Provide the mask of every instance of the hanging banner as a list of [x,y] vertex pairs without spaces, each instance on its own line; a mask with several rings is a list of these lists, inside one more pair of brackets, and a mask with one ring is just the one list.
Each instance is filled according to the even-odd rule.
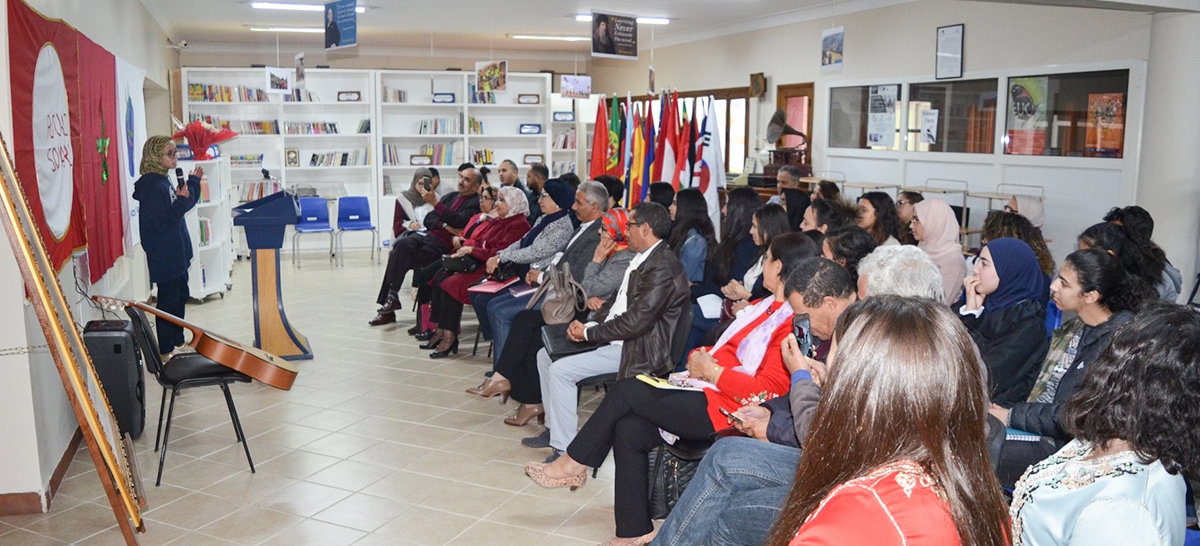
[[836,73],[841,71],[843,64],[843,47],[844,27],[838,27],[823,31],[822,36],[821,59],[821,69],[822,73]]
[[608,13],[592,12],[592,57],[600,57],[633,60],[638,59],[637,28],[637,16]]
[[1009,154],[1030,155],[1043,155],[1046,145],[1047,118],[1046,113],[1046,91],[1048,84],[1048,77],[1036,77],[1034,78],[1014,78],[1009,80],[1009,100],[1005,152]]
[[326,3],[324,12],[325,22],[325,49],[330,50],[357,46],[357,23],[356,0],[337,0]]
[[890,148],[894,146],[896,135],[896,103],[899,91],[899,85],[885,85],[883,86],[871,86],[869,90],[869,109],[867,143],[869,147],[881,147]]
[[84,205],[90,281],[95,283],[111,268],[123,253],[123,238],[124,220],[122,212],[121,163],[118,150],[121,146],[115,56],[80,33],[78,39],[80,98],[80,129],[81,145],[77,152],[75,172],[83,191],[82,200]]
[[565,98],[588,99],[591,93],[591,77],[584,75],[562,75],[560,81],[560,95]]
[[124,219],[124,253],[131,253],[134,246],[140,243],[140,229],[138,220],[139,202],[132,197],[135,182],[140,175],[138,168],[141,163],[142,145],[148,138],[146,129],[143,87],[146,72],[117,57],[116,62],[116,78],[117,84],[119,137],[114,145],[119,152],[121,164],[120,174],[122,190],[122,201],[121,208]]
[[265,67],[265,85],[266,93],[275,94],[291,94],[293,88],[291,71],[289,69],[277,67]]
[[304,60],[305,54],[302,52],[296,54],[294,58],[295,60],[295,78],[293,84],[293,89],[303,89],[305,86],[305,71]]

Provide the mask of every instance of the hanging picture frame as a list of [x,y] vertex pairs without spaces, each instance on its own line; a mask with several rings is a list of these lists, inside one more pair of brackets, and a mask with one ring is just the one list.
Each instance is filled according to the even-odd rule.
[[937,32],[935,67],[935,80],[962,78],[963,64],[964,24],[938,27]]

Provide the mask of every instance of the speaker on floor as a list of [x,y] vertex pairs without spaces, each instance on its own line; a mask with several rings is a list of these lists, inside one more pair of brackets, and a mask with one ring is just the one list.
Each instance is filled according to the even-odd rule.
[[145,389],[143,364],[135,343],[130,322],[123,320],[97,320],[86,323],[83,338],[102,386],[111,406],[119,427],[123,433],[128,433],[135,439],[141,436],[145,422]]

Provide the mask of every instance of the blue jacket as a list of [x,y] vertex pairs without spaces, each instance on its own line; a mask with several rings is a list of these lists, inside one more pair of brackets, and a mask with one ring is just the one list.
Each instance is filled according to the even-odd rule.
[[150,281],[156,283],[168,281],[181,277],[186,273],[193,255],[192,244],[184,218],[185,214],[195,206],[200,194],[200,178],[190,175],[187,181],[190,196],[186,198],[175,197],[175,184],[166,176],[154,173],[143,174],[136,182],[133,197],[140,202],[139,216],[141,243],[147,257]]

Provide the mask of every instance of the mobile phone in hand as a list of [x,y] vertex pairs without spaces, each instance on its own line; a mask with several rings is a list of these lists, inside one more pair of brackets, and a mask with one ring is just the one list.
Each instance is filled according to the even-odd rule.
[[426,191],[432,191],[431,184],[431,177],[426,176],[421,179],[421,183]]
[[735,422],[739,424],[744,424],[743,420],[739,417],[730,412],[724,408],[719,407],[718,410],[724,415]]
[[808,358],[813,358],[813,343],[811,333],[811,323],[809,314],[808,313],[794,315],[792,320],[793,332],[797,340],[801,353]]

